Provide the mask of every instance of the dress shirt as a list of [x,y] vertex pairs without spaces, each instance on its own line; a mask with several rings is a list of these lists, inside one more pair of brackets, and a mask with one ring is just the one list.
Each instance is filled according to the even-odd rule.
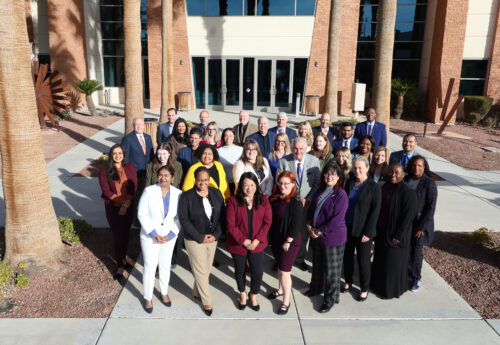
[[[367,123],[367,135],[368,135],[372,136],[375,123],[375,121],[371,122],[372,123],[368,122]],[[370,128],[372,131],[372,133],[370,133]]]
[[342,137],[342,147],[345,147],[350,148],[350,144],[352,137],[352,136],[348,139],[343,139]]

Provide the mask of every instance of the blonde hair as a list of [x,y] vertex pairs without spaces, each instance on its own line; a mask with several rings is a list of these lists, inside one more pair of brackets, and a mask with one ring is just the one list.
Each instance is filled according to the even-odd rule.
[[297,127],[299,131],[298,135],[300,138],[300,128],[301,126],[305,126],[306,128],[306,136],[304,137],[307,141],[307,146],[312,147],[314,142],[314,138],[312,128],[309,122],[307,121],[302,121],[304,122],[300,122]]
[[319,137],[323,137],[323,138],[326,142],[326,144],[321,153],[321,159],[324,160],[332,151],[332,147],[328,138],[323,132],[319,131],[314,138],[314,141],[310,152],[309,153],[315,156],[318,152],[315,145],[316,145],[316,139]]
[[345,156],[346,158],[346,162],[344,167],[340,166],[340,163],[339,165],[346,180],[348,179],[352,166],[352,158],[351,151],[346,147],[342,147],[337,150],[337,151],[335,155],[335,161],[336,159],[338,154],[342,152]]
[[268,161],[270,161],[274,162],[278,159],[277,156],[277,142],[281,137],[285,142],[285,154],[290,154],[291,152],[290,143],[287,134],[283,133],[280,133],[276,135],[272,150],[270,152],[268,156]]
[[246,156],[246,150],[249,149],[249,146],[252,145],[254,146],[257,152],[256,162],[257,170],[259,170],[263,169],[264,163],[264,159],[259,146],[258,144],[255,140],[251,139],[245,142],[243,146],[243,151],[240,160],[244,162],[243,163],[247,164],[251,164]]
[[207,128],[205,136],[203,136],[203,140],[207,142],[209,141],[209,137],[208,135],[209,131],[208,129],[211,125],[215,126],[216,132],[214,139],[215,144],[220,141],[221,138],[217,124],[215,121],[212,121],[207,124]]

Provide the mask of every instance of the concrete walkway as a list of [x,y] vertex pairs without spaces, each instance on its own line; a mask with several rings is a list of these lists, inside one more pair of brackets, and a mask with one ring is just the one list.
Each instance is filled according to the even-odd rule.
[[[214,315],[210,318],[206,317],[197,301],[192,299],[191,291],[193,280],[185,253],[181,256],[180,263],[172,272],[169,294],[174,305],[170,308],[163,307],[156,294],[153,301],[155,311],[150,315],[142,310],[142,264],[138,262],[109,319],[0,319],[0,340],[1,345],[20,344],[26,345],[35,344],[205,344],[397,344],[500,344],[500,320],[484,320],[428,265],[424,263],[422,289],[416,293],[409,292],[394,300],[382,300],[371,294],[364,304],[354,300],[357,290],[341,295],[341,302],[325,315],[314,311],[321,305],[321,297],[307,298],[300,292],[307,289],[310,274],[296,269],[292,271],[294,289],[289,313],[284,317],[276,315],[279,301],[269,301],[265,296],[277,285],[276,272],[270,271],[271,263],[270,255],[266,260],[266,269],[259,301],[262,310],[257,313],[249,309],[240,312],[236,307],[238,294],[235,290],[234,271],[230,256],[223,250],[219,250],[217,256],[222,265],[212,270],[211,282],[214,301]],[[439,194],[436,218],[436,229],[443,231],[471,231],[483,225],[500,231],[500,172],[479,172],[463,169],[423,149],[418,150],[429,159],[432,170],[447,181],[438,182]],[[121,139],[124,124],[122,119],[47,164],[54,206],[57,215],[84,219],[95,227],[107,227],[97,179],[72,176]],[[237,113],[211,112],[211,117],[221,127],[228,127],[237,123]],[[390,135],[391,150],[400,150],[401,137]],[[198,122],[198,110],[180,114],[187,120]],[[0,190],[0,226],[5,222],[3,195]],[[295,123],[309,118],[290,116],[290,121]],[[157,117],[157,112],[146,111],[146,116]],[[262,114],[251,115],[254,121]]]

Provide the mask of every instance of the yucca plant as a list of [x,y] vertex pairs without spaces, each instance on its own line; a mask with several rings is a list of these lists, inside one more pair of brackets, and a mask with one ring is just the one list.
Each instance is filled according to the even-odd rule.
[[392,91],[397,95],[398,99],[397,105],[394,111],[394,116],[396,119],[400,119],[403,111],[404,97],[409,90],[414,88],[415,87],[415,83],[411,81],[402,80],[398,78],[392,80]]
[[97,115],[97,111],[94,103],[91,96],[94,92],[103,90],[103,87],[98,81],[94,80],[84,79],[76,82],[76,85],[81,93],[85,94],[88,108],[92,116],[93,116]]

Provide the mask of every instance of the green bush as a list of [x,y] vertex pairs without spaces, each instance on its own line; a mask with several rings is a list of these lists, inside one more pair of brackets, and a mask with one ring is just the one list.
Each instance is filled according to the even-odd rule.
[[315,119],[313,120],[307,120],[311,126],[313,128],[321,125],[321,120],[319,119]]
[[422,109],[421,109],[425,96],[423,91],[416,87],[409,89],[406,94],[404,100],[403,109],[403,113],[405,118],[414,118],[421,117]]
[[481,96],[465,96],[464,101],[464,112],[466,119],[468,114],[473,113],[477,113],[481,115],[481,119],[490,111],[492,104],[493,100],[491,97]]
[[483,227],[476,230],[470,235],[470,239],[473,244],[487,247],[488,248],[495,248],[498,246],[497,245],[494,240],[492,235],[493,231],[486,228],[487,227]]
[[60,217],[58,218],[60,233],[62,239],[67,242],[74,243],[79,241],[81,236],[88,234],[92,230],[92,226],[87,223],[86,221],[78,219],[72,219],[68,217]]
[[471,124],[475,126],[476,125],[481,121],[481,115],[478,113],[473,112],[466,115],[466,121]]
[[29,282],[29,278],[23,274],[21,273],[17,273],[16,276],[16,280],[15,278],[16,283],[16,287],[25,287],[27,286]]
[[11,269],[5,262],[6,261],[2,261],[1,263],[0,261],[0,285],[2,286],[6,286],[11,280],[13,273]]
[[481,122],[481,125],[487,128],[491,128],[494,127],[495,123],[495,122],[494,118],[490,117],[486,117],[488,118],[484,118]]

